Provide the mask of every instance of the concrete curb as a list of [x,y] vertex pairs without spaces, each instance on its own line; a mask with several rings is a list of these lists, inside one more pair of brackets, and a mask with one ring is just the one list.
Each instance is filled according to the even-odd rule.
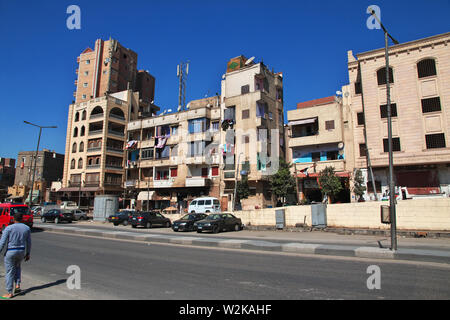
[[139,241],[151,243],[162,243],[186,245],[249,250],[292,253],[339,256],[378,259],[404,260],[428,262],[436,262],[450,264],[450,251],[418,249],[400,249],[394,252],[386,248],[368,247],[352,245],[310,244],[297,242],[287,243],[281,243],[264,240],[248,240],[217,238],[207,238],[191,236],[175,235],[144,234],[139,232],[119,231],[107,231],[99,229],[85,229],[77,227],[46,225],[40,225],[39,228],[45,231],[101,237],[108,239],[118,239]]

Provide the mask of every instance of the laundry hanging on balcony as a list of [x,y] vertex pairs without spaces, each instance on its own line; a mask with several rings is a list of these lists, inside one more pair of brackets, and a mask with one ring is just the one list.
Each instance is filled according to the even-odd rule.
[[157,138],[156,136],[157,142],[157,143],[155,147],[155,148],[159,149],[163,149],[165,146],[167,142],[169,136],[158,136]]
[[132,140],[128,142],[125,148],[125,150],[135,149],[137,146],[138,141],[134,140]]

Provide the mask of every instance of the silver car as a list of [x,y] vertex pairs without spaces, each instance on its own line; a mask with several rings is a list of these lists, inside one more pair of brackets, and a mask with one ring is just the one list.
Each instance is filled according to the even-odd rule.
[[88,220],[88,218],[86,212],[83,211],[79,209],[73,209],[75,210],[71,210],[74,215],[75,220]]

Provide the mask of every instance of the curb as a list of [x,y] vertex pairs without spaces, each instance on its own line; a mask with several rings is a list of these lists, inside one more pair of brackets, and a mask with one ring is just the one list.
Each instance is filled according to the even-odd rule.
[[296,242],[286,243],[271,242],[266,240],[245,240],[231,239],[194,237],[196,236],[147,234],[124,231],[107,231],[99,229],[85,229],[77,227],[53,226],[44,226],[40,225],[39,228],[45,231],[61,233],[86,235],[100,237],[108,239],[118,239],[140,241],[150,243],[160,243],[186,245],[223,248],[236,249],[243,249],[261,251],[309,254],[324,256],[330,255],[334,256],[355,257],[359,258],[380,259],[402,260],[428,262],[434,262],[450,264],[450,252],[441,250],[405,249],[400,249],[394,252],[387,248],[368,247],[352,245],[312,244]]

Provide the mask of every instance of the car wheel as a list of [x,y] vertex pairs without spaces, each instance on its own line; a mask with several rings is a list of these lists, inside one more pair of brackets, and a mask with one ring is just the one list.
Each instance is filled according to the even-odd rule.
[[128,225],[128,221],[126,220],[124,220],[123,223],[124,226],[127,226]]
[[214,234],[215,233],[216,234],[217,232],[218,234],[220,230],[219,229],[219,225],[215,225],[212,230]]
[[150,229],[152,226],[153,225],[149,222],[146,223],[146,228]]
[[54,220],[54,223],[57,224],[60,222],[58,217],[57,216]]
[[114,226],[118,226],[120,224],[116,223],[113,223]]
[[234,231],[240,231],[241,228],[240,228],[239,224],[236,224],[234,227]]
[[132,228],[136,228],[137,226],[136,225],[132,225]]
[[195,214],[196,213],[193,209],[193,211],[191,211],[191,214]]
[[197,230],[197,233],[201,233],[202,231],[201,230]]
[[166,228],[170,228],[171,227],[171,223],[170,222],[166,222],[165,225]]

